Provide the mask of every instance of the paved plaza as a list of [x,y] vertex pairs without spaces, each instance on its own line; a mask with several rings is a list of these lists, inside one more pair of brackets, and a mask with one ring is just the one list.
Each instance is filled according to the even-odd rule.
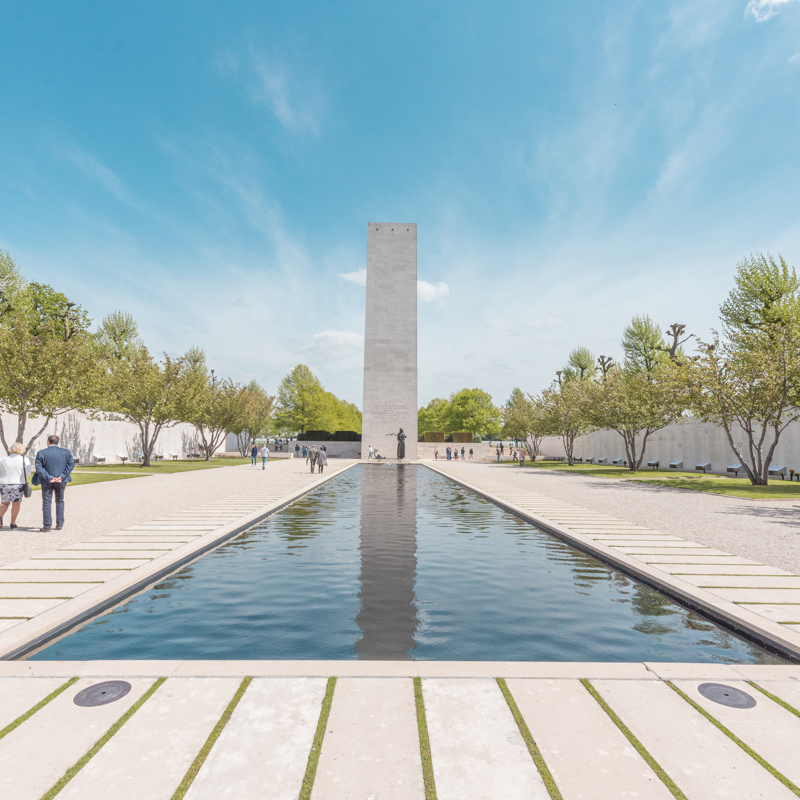
[[[800,795],[800,666],[709,664],[355,661],[5,661],[0,664],[0,797],[16,800],[62,797],[113,798],[371,798],[480,800],[526,798],[780,798]],[[329,474],[311,476],[304,462],[287,460],[256,471],[247,466],[171,476],[152,478],[76,487],[69,496],[72,526],[98,508],[118,503],[122,525],[112,526],[112,512],[83,539],[9,563],[8,547],[0,571],[0,652],[6,654],[99,609],[232,536],[355,463],[331,463]],[[690,529],[677,533],[665,523],[659,492],[673,500],[679,493],[647,487],[637,501],[621,502],[630,487],[615,485],[593,490],[593,480],[506,466],[438,462],[433,467],[556,534],[734,624],[800,654],[800,578],[736,549],[708,546]],[[80,692],[106,680],[125,681],[131,690],[117,701],[89,708],[73,702]],[[719,683],[756,701],[735,709],[715,702],[699,690],[706,683]],[[701,496],[709,519],[747,501]],[[122,500],[151,481],[147,497]],[[754,533],[774,523],[753,516]],[[648,526],[647,501],[656,509]],[[675,515],[687,513],[678,500]]]

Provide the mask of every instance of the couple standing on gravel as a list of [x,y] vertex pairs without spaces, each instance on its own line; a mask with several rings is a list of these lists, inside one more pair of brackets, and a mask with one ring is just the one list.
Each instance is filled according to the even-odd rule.
[[[55,494],[56,514],[56,530],[62,530],[64,523],[64,495],[67,483],[71,481],[71,473],[74,467],[74,458],[69,450],[58,446],[59,438],[56,434],[48,437],[48,447],[37,453],[32,483],[41,486],[43,515],[43,525],[40,532],[49,532],[52,527],[52,499]],[[0,527],[3,527],[3,516],[11,505],[11,528],[18,528],[16,522],[23,496],[30,496],[27,480],[29,474],[21,443],[17,442],[11,445],[8,457],[0,460]]]

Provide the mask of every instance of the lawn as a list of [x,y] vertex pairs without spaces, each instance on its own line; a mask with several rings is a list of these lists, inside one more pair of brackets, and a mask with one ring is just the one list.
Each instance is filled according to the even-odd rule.
[[[120,475],[116,474],[105,474],[101,473],[95,474],[73,471],[72,476],[73,480],[69,484],[70,487],[81,485],[118,480],[123,480],[127,479],[147,476],[148,473],[130,474],[131,475],[124,474]],[[32,485],[32,489],[35,491],[41,487]]]
[[[212,459],[208,461],[199,459],[152,461],[149,467],[144,467],[139,463],[115,463],[92,465],[76,465],[76,470],[101,474],[105,472],[116,472],[140,474],[171,474],[188,471],[195,471],[250,464],[250,458],[230,457]],[[270,459],[275,462],[280,459]]]
[[643,468],[636,474],[625,468],[604,465],[578,464],[571,467],[560,461],[538,461],[533,463],[526,462],[526,467],[550,469],[563,472],[604,478],[619,479],[652,484],[660,486],[732,496],[756,500],[760,499],[777,500],[789,499],[800,500],[800,483],[795,483],[785,480],[772,481],[768,486],[753,486],[747,478],[735,478],[731,476],[698,473],[675,470],[653,470],[649,468]]

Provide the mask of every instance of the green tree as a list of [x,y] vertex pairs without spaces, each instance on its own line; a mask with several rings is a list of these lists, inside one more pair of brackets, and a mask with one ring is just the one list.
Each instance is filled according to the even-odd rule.
[[251,445],[259,438],[265,435],[270,425],[275,398],[263,390],[256,381],[251,381],[239,395],[236,414],[234,421],[228,432],[237,435],[237,447],[242,457],[247,456]]
[[460,431],[470,431],[478,435],[499,438],[502,419],[500,411],[495,407],[489,394],[481,389],[469,389],[465,388],[452,394],[449,399],[449,407],[445,420],[447,432]]
[[576,378],[580,380],[591,379],[595,377],[598,369],[594,355],[587,347],[577,347],[571,352],[563,372],[564,379]]
[[200,439],[200,446],[206,461],[210,460],[223,441],[228,432],[236,428],[244,403],[246,388],[228,379],[219,379],[213,369],[208,370],[204,353],[199,348],[191,348],[182,361],[186,368],[181,407],[181,416],[183,420],[193,425]]
[[[4,251],[0,256],[0,410],[16,415],[17,427],[13,440],[23,444],[26,452],[55,416],[71,411],[92,411],[97,407],[103,376],[94,339],[88,330],[90,322],[84,310],[48,285],[25,281],[11,255]],[[31,418],[39,418],[39,425],[25,444],[26,427]],[[0,440],[7,451],[11,443],[0,419]]]
[[[775,450],[784,429],[800,417],[800,286],[795,270],[779,256],[777,263],[770,255],[747,258],[737,266],[734,287],[721,308],[723,336],[715,332],[711,341],[698,343],[699,357],[692,365],[694,410],[701,418],[723,427],[730,445],[753,485],[767,485]],[[744,438],[745,442],[740,448],[739,438]]]
[[648,315],[634,316],[632,322],[623,330],[622,347],[625,357],[625,364],[629,370],[651,372],[666,361],[668,357],[663,335],[659,326]]
[[163,362],[158,362],[150,355],[140,337],[135,320],[126,312],[113,312],[104,318],[95,336],[105,377],[103,383],[103,404],[107,418],[125,419],[137,425],[142,453],[142,467],[149,467],[160,432],[175,425],[180,421],[186,384],[186,367],[183,361],[165,356]]
[[508,400],[502,409],[503,421],[503,434],[508,437],[522,439],[530,459],[534,461],[539,454],[542,440],[545,436],[550,434],[549,421],[546,411],[546,406],[541,396],[527,396],[518,388],[514,388]]
[[425,406],[420,408],[418,414],[418,430],[420,433],[431,432],[441,432],[446,431],[447,421],[450,405],[447,399],[440,398],[434,398]]
[[592,430],[593,426],[588,418],[589,391],[594,384],[591,380],[574,378],[563,380],[559,375],[559,380],[541,394],[542,405],[543,425],[550,435],[561,437],[568,465],[574,465],[574,442],[576,438]]
[[308,429],[315,429],[314,425],[318,423],[325,403],[323,386],[307,366],[300,364],[285,376],[278,388],[275,420],[283,433],[304,433]]
[[623,439],[629,469],[634,472],[639,470],[643,461],[648,439],[653,433],[678,420],[686,408],[687,398],[685,387],[677,368],[671,369],[665,365],[652,371],[630,366],[626,363],[624,368],[610,369],[602,381],[592,384],[587,399],[586,414],[593,427],[615,430]]

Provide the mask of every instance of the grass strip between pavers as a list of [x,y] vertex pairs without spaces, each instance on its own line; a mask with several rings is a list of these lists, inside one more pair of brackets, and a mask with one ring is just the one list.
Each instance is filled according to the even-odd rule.
[[325,732],[329,717],[336,683],[336,677],[330,677],[327,683],[326,692],[322,704],[319,719],[308,760],[307,766],[298,800],[310,800],[318,765]]
[[0,740],[10,733],[43,707],[53,700],[78,680],[78,677],[73,677],[48,695],[26,712],[10,723],[0,731]]
[[684,800],[689,800],[686,796],[644,746],[602,697],[588,679],[581,679],[580,681],[634,748],[664,784],[674,797]]
[[792,792],[800,798],[800,787],[797,786],[751,748],[722,723],[670,681],[665,681],[672,689],[712,724],[729,738]]
[[426,800],[437,800],[431,752],[424,701],[421,678],[416,676],[413,681],[421,760]]
[[563,800],[562,795],[531,732],[524,719],[504,678],[496,678],[497,682],[504,696],[537,769],[552,800]]
[[787,702],[762,687],[756,683],[751,681],[747,681],[748,684],[782,707],[786,710],[798,717],[800,717],[800,711]]
[[41,800],[50,800],[56,796],[121,728],[133,715],[155,692],[167,679],[161,676],[151,686],[109,729],[64,775],[51,789],[42,796]]
[[243,679],[236,692],[198,754],[190,766],[180,784],[172,796],[171,800],[180,800],[184,797],[203,765],[205,761],[245,692],[253,679],[252,675]]

